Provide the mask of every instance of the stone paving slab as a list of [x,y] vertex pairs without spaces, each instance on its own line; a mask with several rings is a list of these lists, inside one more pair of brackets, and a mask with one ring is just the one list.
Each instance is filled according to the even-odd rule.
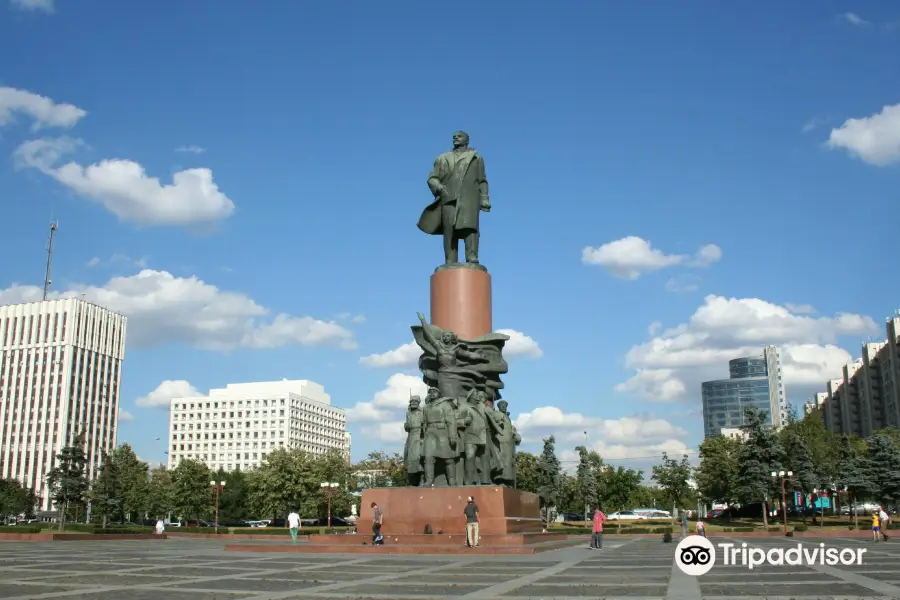
[[0,542],[0,598],[7,600],[160,600],[310,600],[330,598],[352,600],[428,600],[451,598],[537,600],[582,600],[589,598],[644,600],[663,597],[672,600],[776,599],[809,600],[822,598],[863,599],[900,598],[900,542],[876,543],[859,539],[713,538],[714,542],[725,541],[764,549],[819,545],[820,540],[831,547],[866,548],[862,565],[761,567],[717,566],[699,579],[682,574],[673,564],[675,545],[649,539],[609,542],[604,549],[568,548],[531,556],[428,556],[294,555],[290,556],[224,552],[225,541],[175,538],[158,543],[109,542],[101,548],[88,542],[68,542],[63,549],[54,544]]

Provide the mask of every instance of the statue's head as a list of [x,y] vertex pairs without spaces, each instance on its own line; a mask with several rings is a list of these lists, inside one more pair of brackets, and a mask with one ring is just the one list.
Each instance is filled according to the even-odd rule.
[[468,146],[469,142],[469,136],[466,132],[462,131],[458,131],[453,134],[453,148],[464,148]]
[[472,395],[471,400],[473,404],[484,404],[487,400],[487,395],[483,391],[479,390]]
[[421,403],[421,399],[419,395],[415,395],[410,397],[409,404],[409,409],[414,410],[418,409]]
[[426,402],[433,402],[440,397],[440,391],[436,388],[432,387],[428,389],[426,397]]
[[446,344],[451,344],[457,342],[457,336],[453,332],[447,331],[443,331],[441,338],[442,342]]
[[508,405],[507,401],[503,400],[501,400],[497,403],[497,407],[500,412],[507,413],[507,409]]

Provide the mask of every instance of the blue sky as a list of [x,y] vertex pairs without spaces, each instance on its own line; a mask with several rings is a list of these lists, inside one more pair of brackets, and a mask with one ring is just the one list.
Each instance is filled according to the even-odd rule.
[[263,3],[6,0],[0,12],[0,57],[0,195],[5,218],[0,301],[31,299],[42,280],[47,228],[51,216],[60,220],[53,289],[78,294],[129,315],[129,345],[122,388],[120,436],[148,460],[163,460],[168,413],[157,405],[175,394],[245,381],[310,379],[324,384],[334,404],[350,409],[355,457],[400,444],[401,405],[417,376],[408,351],[375,357],[409,343],[416,312],[428,310],[428,277],[442,260],[439,240],[418,232],[415,222],[430,197],[425,180],[435,155],[449,149],[453,131],[464,128],[485,158],[494,209],[483,218],[482,260],[494,277],[494,327],[513,330],[505,396],[530,449],[547,433],[556,433],[565,459],[584,437],[605,456],[638,466],[664,450],[694,449],[701,438],[699,381],[727,376],[727,360],[775,342],[783,347],[789,397],[797,403],[822,388],[866,338],[881,339],[899,289],[890,273],[900,155],[900,93],[894,80],[900,54],[900,7],[884,2],[653,3],[516,2],[454,11],[439,3],[274,2]]

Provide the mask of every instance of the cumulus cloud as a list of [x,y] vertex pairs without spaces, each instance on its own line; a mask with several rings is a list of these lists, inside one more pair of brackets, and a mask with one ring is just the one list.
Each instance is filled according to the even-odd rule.
[[877,332],[879,328],[871,317],[843,312],[832,317],[814,317],[756,298],[728,298],[709,294],[687,323],[659,332],[649,341],[632,347],[626,355],[625,365],[638,370],[632,378],[616,387],[617,391],[635,393],[651,399],[675,399],[679,383],[687,390],[696,390],[701,376],[708,377],[714,369],[722,379],[727,377],[727,363],[730,359],[761,354],[766,345],[780,346],[786,386],[807,386],[824,383],[831,373],[836,374],[851,355],[834,344],[843,336],[859,337]]
[[[185,343],[199,348],[222,351],[237,348],[270,348],[293,345],[312,346],[336,346],[346,349],[356,349],[356,343],[352,332],[336,322],[320,320],[307,316],[300,317],[282,313],[271,316],[271,311],[241,292],[225,291],[196,277],[178,277],[166,271],[145,269],[134,275],[114,277],[102,286],[75,284],[64,292],[53,293],[51,297],[83,297],[89,301],[128,316],[128,343],[138,347],[151,347],[170,342]],[[0,292],[0,305],[41,300],[42,287],[14,285]]]
[[588,265],[599,265],[615,277],[631,280],[638,279],[642,274],[677,266],[685,266],[703,268],[721,260],[723,251],[713,243],[702,247],[693,255],[667,254],[653,247],[649,241],[636,236],[630,236],[596,247],[586,246],[582,251],[582,263]]
[[119,409],[118,414],[118,421],[123,422],[130,422],[134,420],[134,418],[132,414],[126,410],[122,409]]
[[163,408],[168,409],[173,398],[192,397],[204,395],[186,380],[164,380],[153,390],[146,395],[136,400],[135,404],[140,407],[155,408]]
[[[418,364],[418,360],[422,352],[418,345],[413,341],[383,353],[365,356],[360,358],[359,362],[368,367],[393,368],[413,367]],[[506,342],[503,353],[504,357],[509,358],[519,357],[538,358],[543,357],[543,352],[536,340],[516,330],[510,329],[500,329],[496,331],[511,338]]]
[[141,268],[146,268],[148,263],[147,257],[134,258],[122,253],[115,253],[107,259],[102,259],[96,256],[91,258],[85,265],[89,267],[108,266],[114,266],[118,265],[131,266]]
[[831,131],[827,146],[833,149],[842,149],[870,164],[882,167],[900,161],[900,103],[884,106],[880,112],[868,117],[848,119],[839,127]]
[[17,114],[27,115],[33,122],[32,129],[37,130],[50,127],[63,128],[70,128],[87,115],[86,111],[71,104],[55,102],[51,99],[31,92],[10,87],[0,87],[0,126],[5,125],[13,121]]
[[518,415],[514,421],[523,437],[523,444],[539,444],[542,439],[554,434],[558,442],[558,447],[562,449],[561,460],[565,461],[577,458],[572,450],[564,449],[586,444],[607,460],[626,460],[645,459],[658,456],[664,451],[678,455],[691,450],[682,440],[688,435],[685,430],[663,419],[646,416],[631,416],[615,419],[606,419],[588,416],[578,413],[568,413],[555,406],[544,406]]
[[839,20],[843,21],[857,27],[867,27],[872,25],[872,22],[864,19],[855,13],[851,12],[847,12],[838,16]]
[[423,400],[428,388],[420,377],[402,373],[394,373],[387,381],[385,388],[375,393],[371,400],[356,403],[348,412],[348,422],[360,424],[360,430],[364,436],[389,444],[401,442],[406,438],[403,429],[403,416],[408,406],[410,395],[419,395]]
[[84,142],[66,137],[52,139],[48,138],[28,141],[19,146],[13,154],[17,168],[34,168],[51,177],[77,194],[101,205],[121,220],[149,226],[186,225],[219,221],[230,217],[236,209],[233,201],[220,191],[209,168],[184,169],[173,174],[171,183],[162,183],[159,178],[149,176],[141,164],[125,159],[106,159],[86,167],[73,161],[56,167],[62,156],[75,151]]

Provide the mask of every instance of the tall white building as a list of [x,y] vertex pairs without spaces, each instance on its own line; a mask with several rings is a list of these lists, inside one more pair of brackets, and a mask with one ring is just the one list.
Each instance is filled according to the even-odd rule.
[[175,468],[182,459],[192,459],[206,463],[211,469],[246,470],[258,467],[272,450],[280,447],[301,449],[314,454],[323,454],[334,447],[349,454],[349,438],[346,434],[346,411],[330,405],[330,397],[320,384],[306,380],[285,380],[275,382],[229,384],[223,389],[213,389],[205,396],[172,399],[170,409],[169,468]]
[[73,443],[80,433],[84,435],[88,477],[93,478],[97,475],[104,453],[115,448],[122,363],[125,349],[126,317],[78,298],[66,298],[0,307],[0,478],[15,478],[25,486],[33,488],[41,499],[41,508],[49,510],[53,508],[45,478],[56,465],[56,456],[64,446]]

